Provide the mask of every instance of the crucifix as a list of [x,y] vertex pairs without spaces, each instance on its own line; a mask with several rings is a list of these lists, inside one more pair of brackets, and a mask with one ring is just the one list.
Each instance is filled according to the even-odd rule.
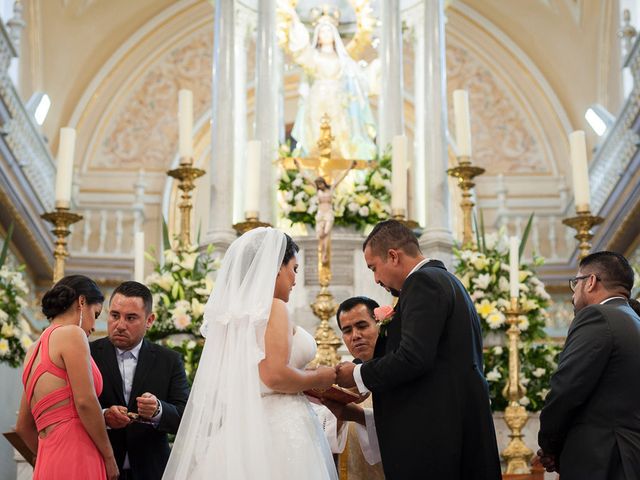
[[[334,138],[331,133],[330,117],[325,113],[322,118],[320,129],[320,136],[317,142],[317,156],[300,158],[296,157],[281,158],[280,163],[286,169],[297,169],[309,181],[315,184],[318,191],[318,211],[316,215],[316,234],[318,241],[318,276],[321,289],[311,307],[315,315],[320,318],[320,323],[316,331],[315,338],[318,345],[317,355],[312,364],[333,366],[340,361],[337,350],[341,343],[329,325],[329,319],[335,314],[337,306],[328,288],[331,278],[331,232],[334,220],[334,215],[332,201],[335,188],[347,175],[352,169],[362,169],[375,168],[377,162],[368,160],[332,158],[332,142]],[[313,170],[318,177],[314,179],[305,174],[303,169]]]

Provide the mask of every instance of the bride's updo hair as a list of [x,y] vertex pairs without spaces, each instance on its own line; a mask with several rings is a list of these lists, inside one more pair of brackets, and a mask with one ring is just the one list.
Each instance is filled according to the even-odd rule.
[[286,241],[286,246],[284,255],[282,265],[286,265],[294,256],[299,250],[298,246],[292,239],[289,235],[285,233]]
[[104,296],[94,281],[87,277],[82,275],[71,275],[63,278],[59,281],[48,291],[44,295],[42,299],[42,313],[50,320],[67,311],[80,296],[84,296],[88,305],[92,305],[104,302]]

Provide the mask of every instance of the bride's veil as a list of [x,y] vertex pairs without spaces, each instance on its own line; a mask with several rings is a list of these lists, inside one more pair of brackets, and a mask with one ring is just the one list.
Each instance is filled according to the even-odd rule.
[[272,304],[276,277],[284,257],[286,238],[282,232],[269,228],[258,228],[243,235],[232,243],[225,255],[218,273],[214,289],[205,307],[203,334],[206,338],[203,352],[188,401],[163,478],[180,480],[203,479],[229,480],[261,478],[271,479],[267,453],[268,435],[261,397],[258,364],[264,357],[264,333]]

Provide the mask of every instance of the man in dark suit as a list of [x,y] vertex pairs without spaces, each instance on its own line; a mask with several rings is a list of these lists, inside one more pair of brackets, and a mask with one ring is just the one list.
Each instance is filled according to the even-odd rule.
[[603,251],[591,254],[580,262],[577,276],[569,280],[576,314],[570,326],[564,348],[560,355],[558,367],[551,379],[551,388],[540,416],[539,444],[542,449],[537,452],[547,470],[561,472],[561,480],[598,480],[637,479],[640,474],[640,383],[637,378],[640,371],[640,318],[629,305],[629,297],[633,285],[634,273],[628,262],[621,254]]
[[[123,282],[114,291],[110,300],[108,322],[108,336],[90,343],[91,353],[103,377],[104,387],[99,399],[103,409],[108,432],[121,475],[120,480],[161,480],[170,452],[167,434],[176,434],[189,394],[189,387],[181,358],[178,353],[144,339],[144,335],[155,319],[152,309],[152,295],[147,287],[137,282]],[[127,413],[138,413],[139,419],[132,419]]]
[[399,222],[391,220],[378,224],[364,242],[364,256],[376,282],[399,297],[394,316],[376,345],[374,359],[358,366],[345,362],[338,367],[338,383],[347,387],[356,384],[361,392],[373,391],[374,415],[385,474],[388,480],[423,479],[469,480],[500,479],[501,475],[496,439],[489,403],[488,386],[482,372],[482,338],[479,320],[470,297],[458,279],[447,271],[441,261],[427,259],[421,254],[415,234]]

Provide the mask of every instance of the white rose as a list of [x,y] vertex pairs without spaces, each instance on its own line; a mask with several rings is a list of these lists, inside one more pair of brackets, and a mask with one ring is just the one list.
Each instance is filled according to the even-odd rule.
[[520,405],[527,407],[530,403],[530,401],[528,397],[524,396],[519,401]]
[[180,313],[175,313],[172,318],[173,323],[175,327],[179,330],[183,330],[187,328],[191,323],[191,316],[186,313],[182,312]]
[[284,197],[287,202],[291,202],[293,200],[294,196],[293,192],[290,190],[285,192]]
[[532,375],[538,378],[542,377],[546,372],[546,369],[542,368],[535,368],[537,369],[532,372]]
[[369,209],[367,206],[363,206],[359,209],[358,214],[363,217],[367,217],[369,214]]
[[501,346],[497,346],[493,348],[493,353],[496,355],[502,355],[503,353],[503,348]]
[[348,210],[353,213],[357,212],[360,208],[359,204],[355,202],[350,202],[347,206]]
[[486,374],[486,379],[491,382],[495,382],[501,378],[501,374],[500,373],[497,369],[497,367],[494,367],[491,371]]
[[303,185],[303,181],[302,177],[298,175],[292,182],[292,186],[297,188],[302,186]]

